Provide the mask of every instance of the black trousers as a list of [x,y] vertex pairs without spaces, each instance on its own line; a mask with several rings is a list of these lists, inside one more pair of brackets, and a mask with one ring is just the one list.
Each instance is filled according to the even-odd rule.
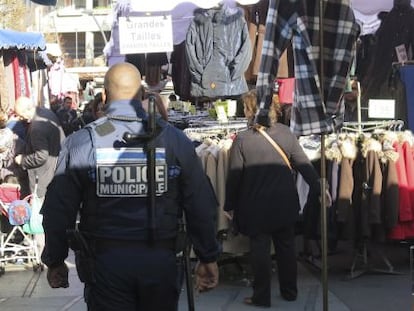
[[181,286],[178,275],[179,273],[175,251],[164,247],[129,246],[112,248],[106,247],[102,250],[97,251],[96,256],[94,274],[97,282],[90,284],[85,284],[85,300],[88,306],[88,311],[137,311],[146,310],[169,311],[176,311],[178,307],[178,303]]
[[295,236],[294,225],[288,227],[282,228],[269,234],[261,234],[249,237],[250,241],[251,253],[250,257],[254,280],[253,281],[253,301],[258,304],[270,306],[271,300],[271,281],[272,275],[271,252],[271,241],[273,241],[278,274],[279,288],[281,295],[285,297],[296,297],[297,293],[297,269],[295,243]]

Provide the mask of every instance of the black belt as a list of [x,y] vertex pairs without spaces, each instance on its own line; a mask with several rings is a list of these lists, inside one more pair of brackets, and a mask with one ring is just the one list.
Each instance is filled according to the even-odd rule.
[[108,250],[113,249],[125,248],[134,249],[144,249],[142,248],[150,249],[154,248],[175,250],[175,239],[156,240],[152,242],[141,240],[132,240],[110,239],[96,239],[94,242],[95,250],[96,252]]

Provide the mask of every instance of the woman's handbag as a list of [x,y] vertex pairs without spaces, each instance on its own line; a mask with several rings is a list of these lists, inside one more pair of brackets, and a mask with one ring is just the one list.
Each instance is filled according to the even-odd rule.
[[285,153],[275,141],[264,131],[263,127],[258,126],[257,128],[256,126],[256,130],[265,137],[268,141],[275,149],[281,156],[282,158],[285,162],[288,167],[292,170],[292,166],[286,154]]

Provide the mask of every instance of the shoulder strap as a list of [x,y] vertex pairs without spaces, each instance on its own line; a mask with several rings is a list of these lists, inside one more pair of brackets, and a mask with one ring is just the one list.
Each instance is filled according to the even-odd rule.
[[262,127],[256,127],[257,131],[265,137],[268,141],[275,149],[281,156],[282,158],[285,162],[288,167],[292,170],[292,167],[290,162],[286,154],[285,153],[275,141],[264,131]]

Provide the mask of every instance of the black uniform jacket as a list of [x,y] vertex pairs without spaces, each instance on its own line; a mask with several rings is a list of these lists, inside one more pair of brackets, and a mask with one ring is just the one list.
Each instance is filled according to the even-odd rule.
[[[46,246],[42,258],[46,266],[60,263],[67,257],[68,249],[66,238],[66,230],[74,227],[78,212],[80,216],[80,230],[98,239],[147,240],[149,231],[148,212],[149,201],[147,196],[112,195],[103,197],[97,195],[97,171],[97,148],[107,148],[112,149],[146,147],[146,142],[142,140],[127,143],[123,138],[124,132],[143,133],[146,122],[146,115],[139,102],[123,100],[111,103],[106,112],[107,116],[96,121],[88,128],[82,129],[67,137],[63,145],[55,175],[48,189],[42,211],[44,217],[43,224],[46,235]],[[154,143],[157,148],[164,148],[168,176],[167,191],[156,197],[155,239],[173,239],[177,233],[177,223],[181,210],[185,211],[188,232],[196,253],[203,262],[210,262],[216,260],[218,255],[218,246],[215,236],[215,219],[217,211],[217,201],[191,141],[179,130],[162,120],[158,120],[158,130]],[[122,174],[122,167],[120,165],[113,182],[116,183],[123,179],[132,179]]]

